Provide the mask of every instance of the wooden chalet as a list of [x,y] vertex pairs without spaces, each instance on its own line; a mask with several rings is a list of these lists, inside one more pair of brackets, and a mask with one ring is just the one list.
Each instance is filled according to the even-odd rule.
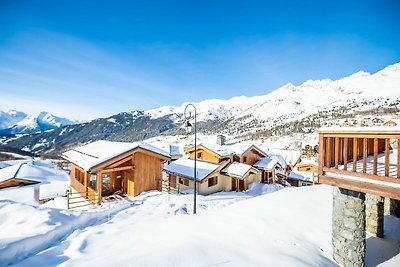
[[197,171],[203,175],[197,175],[197,183],[199,194],[205,195],[221,191],[244,191],[248,189],[250,182],[261,182],[261,172],[252,166],[255,163],[261,158],[267,156],[265,152],[253,145],[238,143],[229,145],[221,144],[202,144],[198,145],[196,150],[192,147],[186,148],[185,151],[188,155],[186,158],[182,158],[172,162],[164,168],[168,176],[170,186],[175,187],[179,187],[179,191],[183,191],[193,189],[194,171],[194,157],[197,156]]
[[70,162],[71,175],[71,186],[84,197],[89,199],[93,202],[100,204],[103,196],[109,195],[119,191],[123,194],[134,197],[147,190],[159,189],[159,182],[162,178],[162,174],[163,164],[170,159],[169,154],[165,151],[148,144],[116,142],[105,141],[101,140],[74,149],[63,153],[62,157]]
[[393,143],[399,143],[400,137],[400,127],[349,127],[347,128],[321,128],[319,131],[319,146],[318,179],[319,183],[327,184],[338,187],[347,189],[396,199],[400,199],[400,155],[397,149],[392,149]]

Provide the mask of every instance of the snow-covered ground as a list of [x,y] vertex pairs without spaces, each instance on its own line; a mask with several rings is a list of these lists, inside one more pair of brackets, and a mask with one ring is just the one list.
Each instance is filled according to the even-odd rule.
[[[0,261],[4,262],[8,246],[15,244],[15,250],[37,246],[33,253],[25,255],[26,259],[21,261],[23,255],[10,261],[18,266],[202,266],[338,266],[331,258],[332,187],[323,185],[297,188],[286,188],[270,194],[263,194],[278,189],[265,186],[258,185],[245,193],[228,192],[198,197],[198,214],[191,215],[193,195],[169,195],[153,191],[148,192],[136,198],[135,205],[118,212],[108,220],[101,216],[82,222],[81,217],[95,212],[76,212],[67,213],[61,210],[10,203],[0,203],[0,234],[1,238]],[[385,240],[368,236],[367,243],[367,266],[399,266],[400,219],[385,215]],[[25,228],[25,232],[20,233],[19,227]],[[64,233],[58,234],[64,228],[69,228]],[[10,218],[6,219],[6,214],[11,212]]]

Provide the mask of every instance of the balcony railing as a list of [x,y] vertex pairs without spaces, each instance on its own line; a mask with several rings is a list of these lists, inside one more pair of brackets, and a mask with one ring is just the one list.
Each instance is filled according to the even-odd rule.
[[328,184],[339,187],[393,198],[400,199],[400,155],[394,147],[399,144],[400,136],[400,128],[396,127],[361,127],[357,128],[353,127],[347,128],[321,128],[319,131],[319,154],[318,171],[319,183]]

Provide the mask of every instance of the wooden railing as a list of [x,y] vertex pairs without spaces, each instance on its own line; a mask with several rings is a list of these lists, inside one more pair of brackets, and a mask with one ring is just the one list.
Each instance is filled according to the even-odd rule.
[[319,151],[318,174],[319,182],[353,190],[396,198],[400,198],[400,155],[397,150],[392,148],[393,144],[399,144],[400,136],[400,128],[387,127],[371,128],[352,128],[339,128],[335,129],[325,128],[319,130]]
[[67,208],[70,209],[85,207],[94,205],[97,203],[98,197],[97,193],[87,192],[78,192],[74,191],[71,187],[67,191]]
[[175,183],[173,184],[168,181],[157,179],[159,180],[156,180],[157,187],[159,191],[164,192],[175,194],[179,194],[180,192],[180,187],[178,183]]

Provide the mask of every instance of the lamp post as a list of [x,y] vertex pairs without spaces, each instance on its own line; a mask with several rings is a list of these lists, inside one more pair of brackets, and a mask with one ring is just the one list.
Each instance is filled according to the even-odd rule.
[[[186,121],[185,126],[187,134],[191,133],[192,129],[193,128],[194,128],[194,201],[193,214],[196,214],[196,195],[197,169],[197,165],[196,167],[197,159],[197,152],[196,133],[196,115],[197,115],[195,106],[190,103],[185,107],[184,114]],[[192,126],[192,125],[189,120],[192,118],[192,112],[186,112],[188,111],[188,107],[192,107],[194,111],[194,117],[193,115],[194,121],[194,126]]]

